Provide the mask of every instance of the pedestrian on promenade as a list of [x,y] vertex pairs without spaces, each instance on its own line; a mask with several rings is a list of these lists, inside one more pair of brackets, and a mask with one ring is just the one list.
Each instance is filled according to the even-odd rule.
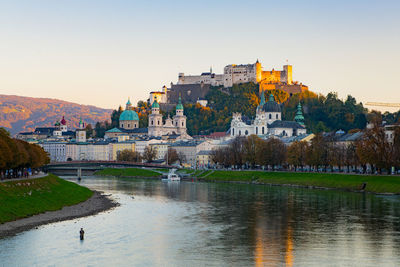
[[84,233],[85,233],[83,229],[84,228],[81,228],[79,234],[80,232],[80,240],[84,240]]

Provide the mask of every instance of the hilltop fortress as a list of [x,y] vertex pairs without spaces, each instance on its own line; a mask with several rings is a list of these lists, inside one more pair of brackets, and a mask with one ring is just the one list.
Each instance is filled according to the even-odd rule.
[[212,73],[212,69],[208,72],[203,73],[200,75],[193,75],[185,76],[184,73],[179,73],[177,85],[188,84],[209,84],[213,86],[218,86],[231,87],[235,84],[250,82],[257,83],[282,83],[290,85],[293,82],[292,77],[292,65],[284,65],[282,71],[270,70],[272,71],[263,71],[261,64],[257,59],[257,62],[253,64],[237,65],[233,64],[225,66],[223,74],[218,74]]
[[223,74],[214,74],[211,68],[209,72],[205,72],[200,75],[186,75],[183,73],[179,73],[177,85],[172,83],[170,88],[164,86],[162,91],[150,92],[150,104],[152,104],[156,99],[158,103],[168,106],[168,104],[176,104],[180,94],[184,103],[195,103],[198,101],[202,101],[208,92],[211,86],[223,86],[224,88],[231,87],[236,84],[252,82],[258,84],[260,93],[266,90],[282,90],[286,92],[290,95],[307,90],[309,88],[301,83],[293,82],[292,73],[293,69],[291,65],[284,65],[282,70],[270,70],[264,71],[260,62],[258,60],[253,64],[237,65],[233,64],[225,66]]

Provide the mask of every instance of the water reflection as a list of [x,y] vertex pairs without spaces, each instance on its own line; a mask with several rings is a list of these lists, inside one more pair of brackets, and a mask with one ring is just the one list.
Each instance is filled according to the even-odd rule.
[[[23,233],[15,237],[0,240],[0,259],[7,265],[31,265],[33,256],[35,265],[63,265],[68,258],[68,263],[108,265],[112,264],[133,265],[190,266],[206,265],[225,266],[317,266],[326,265],[341,266],[398,266],[400,262],[399,198],[340,192],[279,187],[185,182],[177,183],[123,179],[97,178],[81,180],[84,185],[113,194],[123,204],[112,212],[92,217],[49,225]],[[89,229],[84,243],[78,243],[68,234],[82,225]],[[73,258],[78,253],[79,259]]]

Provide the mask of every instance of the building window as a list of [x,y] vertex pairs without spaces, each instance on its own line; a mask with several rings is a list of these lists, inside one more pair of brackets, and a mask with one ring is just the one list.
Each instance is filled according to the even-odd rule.
[[245,135],[248,135],[248,130],[246,130],[245,133]]
[[264,134],[264,127],[262,127],[262,134]]
[[184,122],[182,122],[182,128],[184,126]]
[[233,137],[235,134],[235,130],[236,129],[232,128],[232,133]]
[[136,122],[134,126],[136,129],[137,125]]
[[128,128],[130,128],[130,124],[128,124]]
[[160,125],[160,121],[158,121],[158,125]]
[[152,126],[154,124],[152,119],[151,124]]
[[269,119],[272,119],[272,115],[270,113],[269,115]]
[[124,126],[125,125],[121,124],[121,127],[124,128]]
[[256,134],[258,134],[258,127],[256,127]]
[[278,114],[276,114],[276,119],[278,119]]

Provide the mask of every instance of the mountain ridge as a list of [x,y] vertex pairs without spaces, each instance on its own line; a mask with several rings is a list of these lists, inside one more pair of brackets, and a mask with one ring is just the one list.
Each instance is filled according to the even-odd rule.
[[86,124],[94,124],[99,121],[109,121],[113,109],[106,109],[97,107],[93,105],[85,105],[53,98],[39,98],[26,96],[10,95],[0,94],[0,126],[10,131],[12,135],[22,131],[32,131],[37,127],[41,127],[52,126],[57,120],[60,121],[63,115],[67,121],[67,126],[70,128],[77,128],[79,124],[79,120],[82,118]]

